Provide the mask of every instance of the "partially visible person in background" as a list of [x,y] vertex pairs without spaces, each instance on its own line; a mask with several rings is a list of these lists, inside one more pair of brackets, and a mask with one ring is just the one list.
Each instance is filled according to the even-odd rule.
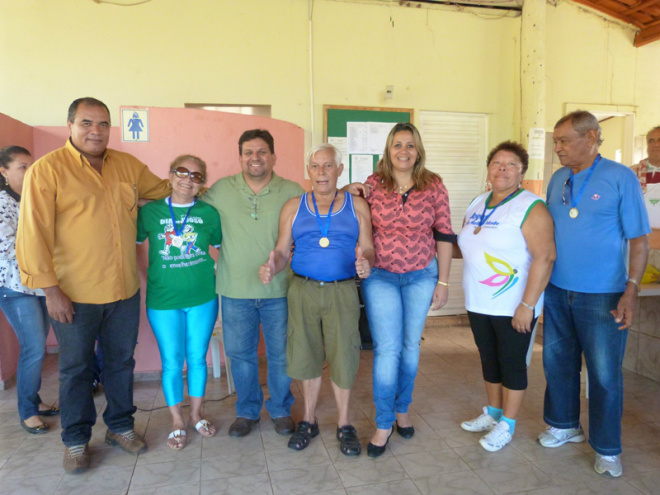
[[640,161],[640,163],[632,167],[637,176],[643,191],[645,204],[649,218],[650,227],[653,229],[660,229],[660,126],[656,126],[649,131],[646,136],[647,148],[647,158]]
[[48,431],[48,424],[41,420],[39,416],[50,416],[59,414],[59,408],[52,406],[41,409],[42,401],[39,395],[43,360],[45,354],[47,333],[50,327],[44,294],[41,289],[31,289],[21,284],[20,274],[15,251],[15,245],[23,180],[27,169],[32,165],[33,160],[28,150],[19,146],[9,146],[0,150],[0,306],[17,337],[20,347],[17,371],[17,386],[18,410],[22,427],[31,434],[40,434]]

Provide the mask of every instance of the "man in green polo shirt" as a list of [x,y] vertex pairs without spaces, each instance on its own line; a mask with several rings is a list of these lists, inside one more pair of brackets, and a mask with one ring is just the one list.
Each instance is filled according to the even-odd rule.
[[290,389],[291,380],[286,374],[286,349],[288,316],[286,271],[279,273],[270,285],[263,285],[259,278],[259,267],[268,256],[278,237],[280,211],[286,201],[305,192],[299,184],[279,177],[273,171],[276,161],[273,136],[266,130],[255,129],[244,132],[239,139],[239,157],[242,173],[220,179],[201,198],[217,209],[222,222],[223,240],[218,263],[217,291],[221,296],[221,305],[225,350],[231,361],[231,368],[237,395],[236,410],[238,416],[229,429],[229,435],[239,437],[247,435],[259,420],[264,398],[259,379],[258,351],[260,323],[264,335],[268,365],[268,389],[271,397],[264,403],[279,435],[289,435],[295,428],[291,416],[291,409],[294,399]]

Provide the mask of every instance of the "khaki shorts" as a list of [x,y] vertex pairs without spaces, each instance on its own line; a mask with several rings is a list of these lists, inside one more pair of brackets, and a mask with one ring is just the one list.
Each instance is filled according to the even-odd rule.
[[307,380],[321,377],[325,359],[329,362],[331,380],[341,389],[349,389],[353,386],[358,370],[361,341],[358,326],[360,310],[356,285],[354,280],[326,283],[322,285],[318,282],[294,276],[288,291],[288,314],[287,373],[292,379]]

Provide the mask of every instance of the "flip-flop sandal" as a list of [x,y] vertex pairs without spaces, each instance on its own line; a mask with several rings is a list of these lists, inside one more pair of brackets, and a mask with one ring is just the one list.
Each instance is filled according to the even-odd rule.
[[[175,450],[179,450],[183,449],[186,445],[186,431],[179,429],[170,433],[168,437],[167,445],[170,449]],[[170,442],[171,439],[174,442]]]
[[212,437],[216,435],[217,431],[211,423],[205,419],[201,419],[195,426],[195,428],[199,434],[205,437]]

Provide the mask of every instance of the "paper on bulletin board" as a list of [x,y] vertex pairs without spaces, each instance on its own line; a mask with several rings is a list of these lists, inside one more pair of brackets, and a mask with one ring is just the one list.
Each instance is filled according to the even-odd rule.
[[530,128],[529,132],[528,153],[530,159],[545,159],[545,129],[541,128]]
[[349,168],[349,157],[347,149],[347,137],[328,137],[328,143],[334,145],[341,153],[342,157],[342,161],[347,169]]
[[365,182],[368,177],[373,174],[373,156],[371,155],[357,154],[359,155],[351,155],[351,178],[352,182]]
[[[342,174],[338,177],[337,182],[337,188],[340,189],[349,184],[350,182],[349,175],[350,177],[349,166],[345,165]],[[349,160],[344,160],[347,161]]]
[[382,153],[386,142],[387,136],[395,123],[369,122],[347,122],[347,150],[350,155],[359,154],[369,154],[373,155]]

